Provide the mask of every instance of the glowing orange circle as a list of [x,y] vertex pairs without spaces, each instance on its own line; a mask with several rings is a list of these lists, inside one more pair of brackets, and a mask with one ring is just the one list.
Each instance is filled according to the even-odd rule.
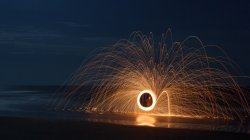
[[[153,92],[150,90],[144,90],[140,92],[137,97],[137,101],[138,107],[144,111],[152,111],[150,110],[154,109],[156,102],[156,97],[154,93],[155,92]],[[146,93],[151,95],[150,96],[152,97],[152,105],[151,105],[148,107],[143,106],[140,101],[141,96]]]

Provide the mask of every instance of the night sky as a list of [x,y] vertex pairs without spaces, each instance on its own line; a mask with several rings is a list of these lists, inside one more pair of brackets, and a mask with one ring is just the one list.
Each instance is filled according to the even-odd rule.
[[[108,46],[123,38],[128,38],[131,32],[139,30],[146,34],[152,32],[156,35],[161,35],[167,28],[171,28],[173,33],[173,40],[180,41],[191,35],[197,36],[206,44],[220,45],[239,66],[241,74],[250,76],[250,67],[249,63],[250,59],[250,0],[229,2],[230,1],[179,1],[155,0],[149,1],[143,0],[139,1],[133,0],[125,0],[121,1],[117,0],[47,0],[0,0],[0,85],[60,85],[78,68],[88,53],[99,47]],[[250,80],[243,80],[242,84],[246,84],[250,85]]]

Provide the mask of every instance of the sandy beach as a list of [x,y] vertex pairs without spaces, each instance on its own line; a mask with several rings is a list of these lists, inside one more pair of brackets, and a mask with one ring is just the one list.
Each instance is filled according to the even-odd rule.
[[142,126],[128,126],[111,124],[101,123],[96,123],[78,120],[62,120],[48,119],[26,118],[2,117],[0,119],[0,129],[1,139],[5,140],[10,139],[43,139],[45,140],[56,139],[60,140],[65,139],[172,139],[217,139],[250,139],[250,134],[239,133],[219,132],[203,130],[174,129],[166,128],[157,128]]

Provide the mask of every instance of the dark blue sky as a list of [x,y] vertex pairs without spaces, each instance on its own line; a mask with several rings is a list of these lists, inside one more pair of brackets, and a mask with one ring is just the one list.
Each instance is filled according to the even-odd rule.
[[[111,44],[122,38],[127,38],[132,31],[139,30],[145,33],[153,32],[156,36],[164,32],[168,27],[172,28],[173,36],[174,40],[179,41],[190,35],[197,35],[206,44],[213,44],[220,45],[228,54],[240,67],[242,72],[246,75],[250,75],[249,55],[250,49],[250,2],[247,0],[238,2],[220,1],[175,1],[160,0],[149,1],[143,0],[139,1],[133,0],[125,0],[123,1],[115,0],[40,0],[1,0],[0,5],[0,85],[57,85],[63,83],[67,78],[80,64],[88,53],[98,47],[106,46]],[[249,80],[245,80],[244,84],[250,84]]]

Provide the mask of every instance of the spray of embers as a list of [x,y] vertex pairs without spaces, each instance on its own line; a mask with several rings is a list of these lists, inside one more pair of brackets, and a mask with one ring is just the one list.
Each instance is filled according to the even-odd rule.
[[[244,94],[232,75],[229,70],[231,66],[230,60],[226,57],[211,57],[207,55],[207,49],[212,46],[205,46],[198,37],[191,36],[180,42],[176,42],[172,41],[171,31],[169,29],[167,33],[162,35],[162,39],[158,43],[154,42],[151,35],[147,36],[139,32],[133,33],[129,39],[120,40],[115,44],[111,46],[95,52],[93,57],[88,58],[67,83],[72,86],[67,88],[64,93],[63,98],[58,105],[64,109],[76,111],[103,112],[129,113],[168,116],[204,118],[243,119],[249,116],[249,106]],[[167,38],[171,42],[166,42]]]

